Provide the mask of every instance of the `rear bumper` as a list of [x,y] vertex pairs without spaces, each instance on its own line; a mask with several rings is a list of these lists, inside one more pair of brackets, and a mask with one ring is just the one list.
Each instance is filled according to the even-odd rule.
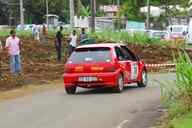
[[[65,87],[77,86],[85,88],[97,88],[112,87],[116,86],[117,80],[119,73],[119,71],[117,71],[115,72],[99,73],[85,73],[81,74],[71,73],[67,73],[63,74],[64,83]],[[79,77],[81,77],[82,76],[92,76],[97,77],[98,81],[94,82],[80,82],[78,81]]]

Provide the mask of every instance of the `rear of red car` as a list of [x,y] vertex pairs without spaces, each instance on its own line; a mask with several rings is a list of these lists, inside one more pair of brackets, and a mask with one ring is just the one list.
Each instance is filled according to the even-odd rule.
[[65,66],[64,81],[65,88],[68,94],[69,93],[74,93],[75,90],[78,85],[78,87],[89,88],[95,88],[108,87],[112,87],[116,86],[117,80],[120,70],[118,66],[115,62],[115,58],[114,57],[112,48],[108,47],[87,47],[82,48],[77,48],[72,54],[67,62]]

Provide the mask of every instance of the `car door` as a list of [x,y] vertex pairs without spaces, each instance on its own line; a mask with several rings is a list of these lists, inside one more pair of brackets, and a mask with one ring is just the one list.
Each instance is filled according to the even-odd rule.
[[129,50],[127,46],[123,45],[121,45],[121,49],[124,55],[126,63],[127,70],[130,72],[130,76],[129,77],[131,78],[128,78],[132,81],[136,81],[138,77],[139,71],[139,66],[138,59],[134,54],[134,53]]
[[130,77],[129,72],[127,69],[127,63],[125,59],[125,57],[120,47],[115,47],[115,53],[118,60],[119,65],[121,69],[123,72],[124,78],[124,82],[127,83],[128,82]]

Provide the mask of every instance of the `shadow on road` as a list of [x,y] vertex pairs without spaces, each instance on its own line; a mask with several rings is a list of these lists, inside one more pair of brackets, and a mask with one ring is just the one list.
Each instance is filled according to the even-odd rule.
[[[81,91],[83,90],[78,90],[76,94],[77,95],[83,95],[98,94],[119,94],[121,93],[117,93],[113,90],[115,89],[109,88],[100,88],[102,89],[97,89],[85,90]],[[135,89],[139,89],[137,86],[131,85],[132,86],[124,87],[124,89],[122,93],[124,93],[131,90]]]

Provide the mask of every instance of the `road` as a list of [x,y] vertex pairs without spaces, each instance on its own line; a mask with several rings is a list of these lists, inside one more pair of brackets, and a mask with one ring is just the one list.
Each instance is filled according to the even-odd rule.
[[76,95],[67,95],[62,88],[47,91],[40,93],[11,100],[0,103],[0,128],[148,128],[154,124],[161,114],[159,110],[160,108],[160,86],[156,80],[162,81],[169,80],[174,80],[174,74],[157,74],[155,75],[150,75],[150,82],[148,87],[144,88],[137,88],[133,86],[125,88],[124,92],[120,94],[112,93],[111,94],[111,90],[88,90],[80,89]]

